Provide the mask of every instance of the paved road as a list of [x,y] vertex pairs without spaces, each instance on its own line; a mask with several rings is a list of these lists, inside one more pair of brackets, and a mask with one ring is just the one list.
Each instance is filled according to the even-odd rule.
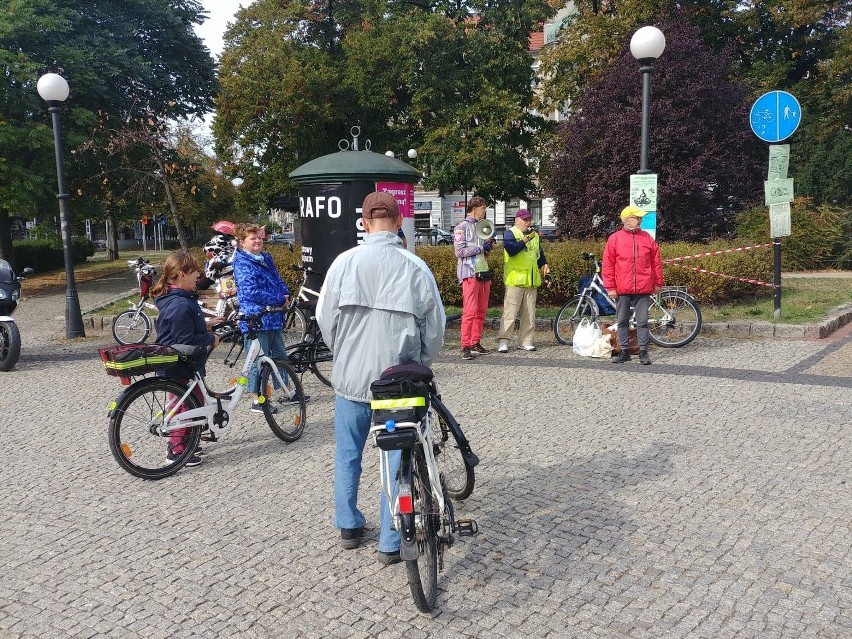
[[[459,359],[456,333],[434,367],[446,399],[481,457],[475,493],[457,509],[478,521],[481,533],[449,549],[441,582],[440,614],[419,614],[409,599],[403,566],[381,567],[375,562],[377,511],[372,497],[363,503],[369,522],[364,548],[341,551],[332,520],[332,395],[310,379],[309,425],[301,441],[285,446],[246,405],[234,434],[209,448],[205,464],[159,482],[142,482],[118,469],[106,443],[106,406],[121,388],[103,373],[94,349],[108,341],[101,333],[68,343],[61,320],[64,295],[26,299],[17,315],[25,341],[20,366],[1,377],[0,412],[6,419],[0,457],[0,637],[140,638],[175,637],[518,637],[835,638],[852,636],[852,392],[852,338],[847,331],[826,341],[701,338],[683,350],[652,349],[653,367],[584,360],[545,338],[539,352],[490,355],[468,363]],[[371,450],[365,462],[364,493],[376,493],[376,461]],[[109,292],[102,284],[80,286],[84,309]]]

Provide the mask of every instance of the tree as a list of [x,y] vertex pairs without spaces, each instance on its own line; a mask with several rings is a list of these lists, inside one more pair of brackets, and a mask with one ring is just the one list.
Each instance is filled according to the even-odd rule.
[[[690,24],[684,12],[678,12],[661,26],[667,41],[665,53],[655,64],[651,107],[650,166],[659,176],[660,217],[658,221],[658,238],[694,240],[726,235],[734,231],[736,211],[762,197],[762,161],[758,154],[759,146],[748,126],[748,88],[725,78],[732,58],[729,50],[718,55],[703,45],[698,28]],[[609,72],[589,84],[581,98],[576,102],[573,115],[560,129],[559,146],[547,170],[546,191],[557,200],[556,215],[560,232],[577,237],[605,234],[616,223],[619,211],[628,203],[629,176],[639,165],[641,98],[638,64],[627,49],[628,40],[623,40],[623,52]]]
[[545,2],[467,3],[417,3],[379,0],[362,4],[351,2],[335,4],[333,17],[326,2],[282,3],[271,0],[260,0],[240,11],[227,35],[220,73],[220,94],[214,128],[218,152],[243,182],[243,192],[262,191],[267,195],[296,190],[286,175],[304,162],[337,149],[338,140],[347,137],[349,126],[358,124],[376,149],[417,147],[427,186],[446,191],[467,187],[491,197],[523,196],[535,188],[525,160],[544,121],[530,111],[532,70],[526,47],[530,32],[551,10]]
[[[209,52],[194,32],[193,27],[205,17],[198,0],[17,0],[0,8],[0,59],[6,80],[0,86],[0,154],[4,159],[0,168],[0,257],[11,259],[9,213],[35,215],[41,210],[55,210],[56,181],[51,127],[45,105],[36,92],[36,83],[41,74],[54,70],[70,81],[71,95],[63,110],[63,133],[68,149],[86,141],[100,111],[130,120],[133,114],[134,96],[144,96],[144,104],[173,118],[204,114],[210,107],[215,89],[215,67]],[[71,211],[79,213],[81,202],[74,195],[83,167],[67,161]]]

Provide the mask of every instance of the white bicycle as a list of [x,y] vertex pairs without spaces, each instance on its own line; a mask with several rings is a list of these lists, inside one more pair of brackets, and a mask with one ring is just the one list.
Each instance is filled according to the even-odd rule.
[[136,273],[140,292],[140,299],[134,303],[130,303],[130,309],[119,314],[112,323],[112,334],[118,344],[140,344],[145,342],[151,334],[153,323],[150,317],[144,312],[145,308],[156,311],[156,306],[148,301],[150,288],[157,269],[144,258],[140,257],[136,259],[127,261],[128,266]]
[[[423,612],[430,612],[436,608],[438,590],[437,579],[438,571],[443,569],[444,550],[455,542],[453,535],[468,536],[478,533],[478,526],[473,519],[456,519],[450,496],[463,500],[472,493],[474,482],[473,468],[480,461],[472,451],[459,425],[440,400],[430,368],[414,364],[387,369],[380,380],[371,384],[373,419],[370,434],[380,451],[380,470],[381,486],[390,506],[393,529],[400,531],[400,555],[406,564],[409,585],[415,605]],[[397,477],[391,477],[390,452],[399,450],[400,462]]]
[[[299,377],[285,360],[271,358],[264,354],[257,335],[264,314],[284,311],[283,307],[267,307],[261,313],[240,318],[248,323],[250,344],[241,373],[224,392],[212,392],[195,368],[194,359],[204,354],[207,347],[188,346],[132,345],[106,347],[99,350],[108,374],[122,378],[122,383],[130,384],[110,406],[108,432],[110,449],[118,464],[130,474],[146,479],[161,479],[174,474],[190,460],[201,440],[216,441],[231,431],[237,420],[237,406],[247,389],[248,375],[253,363],[258,360],[260,393],[257,400],[270,428],[277,437],[286,442],[295,442],[303,433],[306,421],[306,403]],[[131,384],[130,378],[163,370],[174,377],[157,376],[145,377]],[[181,450],[175,453],[168,443],[178,439]]]

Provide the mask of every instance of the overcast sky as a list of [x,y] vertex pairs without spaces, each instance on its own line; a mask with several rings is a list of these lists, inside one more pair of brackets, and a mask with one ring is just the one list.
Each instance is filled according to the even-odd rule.
[[222,37],[229,22],[233,20],[233,16],[241,6],[247,6],[253,3],[253,0],[202,0],[202,5],[209,14],[209,19],[205,21],[203,25],[196,27],[196,33],[204,40],[214,57],[218,59],[223,47]]

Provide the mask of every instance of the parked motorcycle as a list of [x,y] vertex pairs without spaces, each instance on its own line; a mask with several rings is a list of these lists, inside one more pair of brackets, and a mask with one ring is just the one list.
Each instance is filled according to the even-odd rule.
[[21,346],[20,333],[14,320],[11,316],[17,305],[20,294],[20,282],[33,273],[31,268],[25,268],[17,277],[9,264],[6,260],[0,260],[0,371],[9,371],[14,367],[19,358]]

